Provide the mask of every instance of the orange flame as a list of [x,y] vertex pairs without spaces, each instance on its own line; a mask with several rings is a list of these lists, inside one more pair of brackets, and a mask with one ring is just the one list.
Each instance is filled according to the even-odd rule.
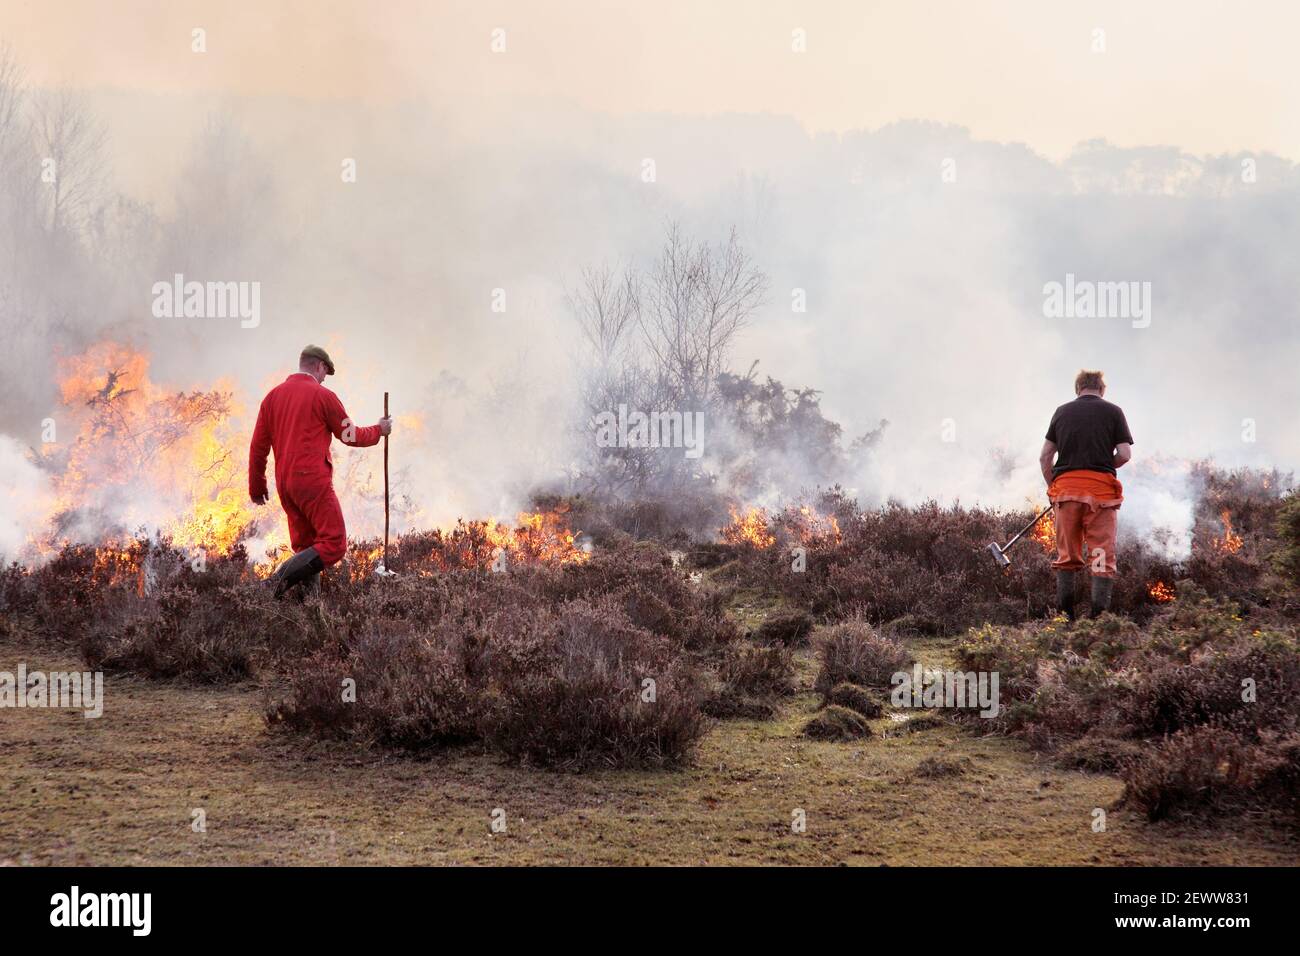
[[1050,511],[1036,523],[1029,534],[1030,538],[1038,542],[1045,550],[1050,552],[1056,550],[1056,544],[1054,518],[1054,512]]
[[569,530],[563,509],[549,512],[519,512],[514,528],[491,519],[483,523],[489,541],[509,563],[528,562],[551,562],[570,563],[586,561],[589,557],[589,552],[575,544],[577,533]]
[[786,544],[798,543],[808,546],[822,546],[838,544],[843,536],[835,515],[823,515],[816,508],[806,505],[790,505],[774,517],[763,507],[750,507],[742,511],[733,506],[729,508],[731,519],[729,524],[720,529],[721,541],[734,546],[745,546],[763,550],[773,547],[780,541]]
[[137,527],[150,527],[167,536],[182,550],[224,553],[257,532],[259,524],[286,540],[283,515],[253,505],[246,495],[246,457],[238,451],[246,439],[240,420],[242,411],[226,382],[206,391],[172,392],[150,381],[148,356],[116,343],[103,343],[60,363],[60,390],[63,406],[55,423],[74,433],[73,439],[49,446],[41,455],[42,463],[51,474],[53,495],[49,505],[49,534],[32,544],[47,553],[69,540],[73,530],[119,548]]
[[1223,553],[1236,554],[1241,548],[1243,544],[1243,539],[1235,533],[1231,521],[1231,517],[1229,509],[1225,509],[1219,514],[1224,530],[1222,538],[1214,538],[1213,543],[1215,549]]
[[777,540],[769,529],[770,521],[766,509],[756,507],[750,508],[742,514],[733,507],[729,509],[731,516],[731,523],[721,529],[721,535],[724,542],[733,545],[743,545],[761,549],[772,547]]
[[807,545],[829,540],[834,543],[839,543],[842,536],[838,522],[834,515],[822,515],[810,506],[805,505],[800,507],[787,509],[783,518],[783,523],[797,534],[801,543]]
[[[60,390],[63,406],[55,420],[62,433],[73,435],[40,452],[40,464],[51,476],[52,496],[44,505],[46,530],[28,542],[31,554],[49,556],[65,544],[88,541],[95,545],[95,573],[99,579],[121,582],[135,578],[142,593],[150,576],[147,542],[137,541],[137,529],[162,535],[183,551],[225,556],[240,544],[249,545],[255,575],[265,578],[290,551],[286,520],[276,502],[255,506],[247,496],[247,442],[251,426],[229,383],[187,393],[167,390],[150,380],[148,355],[108,341],[60,363]],[[493,520],[463,523],[443,537],[460,536],[471,540],[472,566],[486,566],[497,555],[504,555],[506,565],[543,561],[578,562],[590,556],[567,525],[566,508],[548,512],[520,513],[514,526]],[[354,573],[369,573],[382,559],[382,547],[354,549],[348,559]],[[423,422],[410,414],[401,420],[417,428]]]
[[1166,603],[1172,601],[1176,595],[1174,589],[1167,584],[1161,581],[1157,581],[1148,586],[1148,593],[1151,598],[1158,603]]

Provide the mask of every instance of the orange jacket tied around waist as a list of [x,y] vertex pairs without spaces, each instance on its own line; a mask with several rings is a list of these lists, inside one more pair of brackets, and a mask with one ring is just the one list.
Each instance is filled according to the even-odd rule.
[[1118,508],[1123,501],[1122,486],[1116,476],[1105,472],[1086,470],[1072,470],[1055,477],[1048,489],[1049,500],[1054,504],[1073,501],[1083,503],[1091,512],[1101,508]]

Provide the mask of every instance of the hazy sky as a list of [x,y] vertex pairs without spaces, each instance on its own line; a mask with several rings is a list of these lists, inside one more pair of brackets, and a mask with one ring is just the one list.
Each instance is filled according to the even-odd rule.
[[[1028,0],[909,2],[734,0],[669,0],[653,3],[493,0],[379,3],[332,0],[152,0],[0,0],[0,30],[24,56],[33,82],[132,88],[152,92],[283,94],[308,98],[427,98],[467,120],[491,123],[497,98],[552,98],[582,109],[618,114],[645,111],[684,113],[769,112],[792,116],[812,131],[875,128],[898,119],[919,118],[967,126],[977,138],[1022,143],[1058,159],[1080,141],[1102,137],[1120,146],[1170,144],[1199,155],[1251,148],[1300,160],[1300,71],[1295,65],[1294,38],[1300,31],[1300,5],[1290,2],[1235,3],[1188,0],[1071,3]],[[191,29],[207,30],[207,53],[191,53]],[[490,52],[493,29],[505,29],[505,53]],[[793,30],[806,30],[806,53],[792,53]],[[1093,52],[1097,30],[1104,31],[1105,52]]]

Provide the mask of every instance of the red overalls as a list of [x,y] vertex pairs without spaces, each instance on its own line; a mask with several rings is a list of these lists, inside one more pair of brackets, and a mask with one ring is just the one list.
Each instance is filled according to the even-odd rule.
[[350,446],[365,447],[375,445],[381,437],[379,426],[358,427],[352,423],[337,396],[306,373],[294,373],[268,393],[261,404],[250,447],[249,462],[249,496],[258,500],[268,493],[265,475],[268,453],[274,450],[277,493],[288,519],[291,544],[295,553],[314,546],[326,567],[340,561],[346,552],[346,532],[341,508],[332,486],[331,438],[336,437]]

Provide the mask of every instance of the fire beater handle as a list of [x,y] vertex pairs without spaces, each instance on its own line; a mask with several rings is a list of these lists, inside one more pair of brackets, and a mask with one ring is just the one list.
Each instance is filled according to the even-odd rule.
[[1030,531],[1043,517],[1051,511],[1053,506],[1050,504],[1042,511],[1027,525],[1006,543],[1002,548],[1003,552],[1007,550],[1024,535]]
[[[384,526],[383,565],[386,570],[388,563],[389,517],[389,436],[385,434],[383,455],[384,465],[384,505],[385,515]],[[385,390],[383,414],[386,419],[389,415],[389,393]]]

